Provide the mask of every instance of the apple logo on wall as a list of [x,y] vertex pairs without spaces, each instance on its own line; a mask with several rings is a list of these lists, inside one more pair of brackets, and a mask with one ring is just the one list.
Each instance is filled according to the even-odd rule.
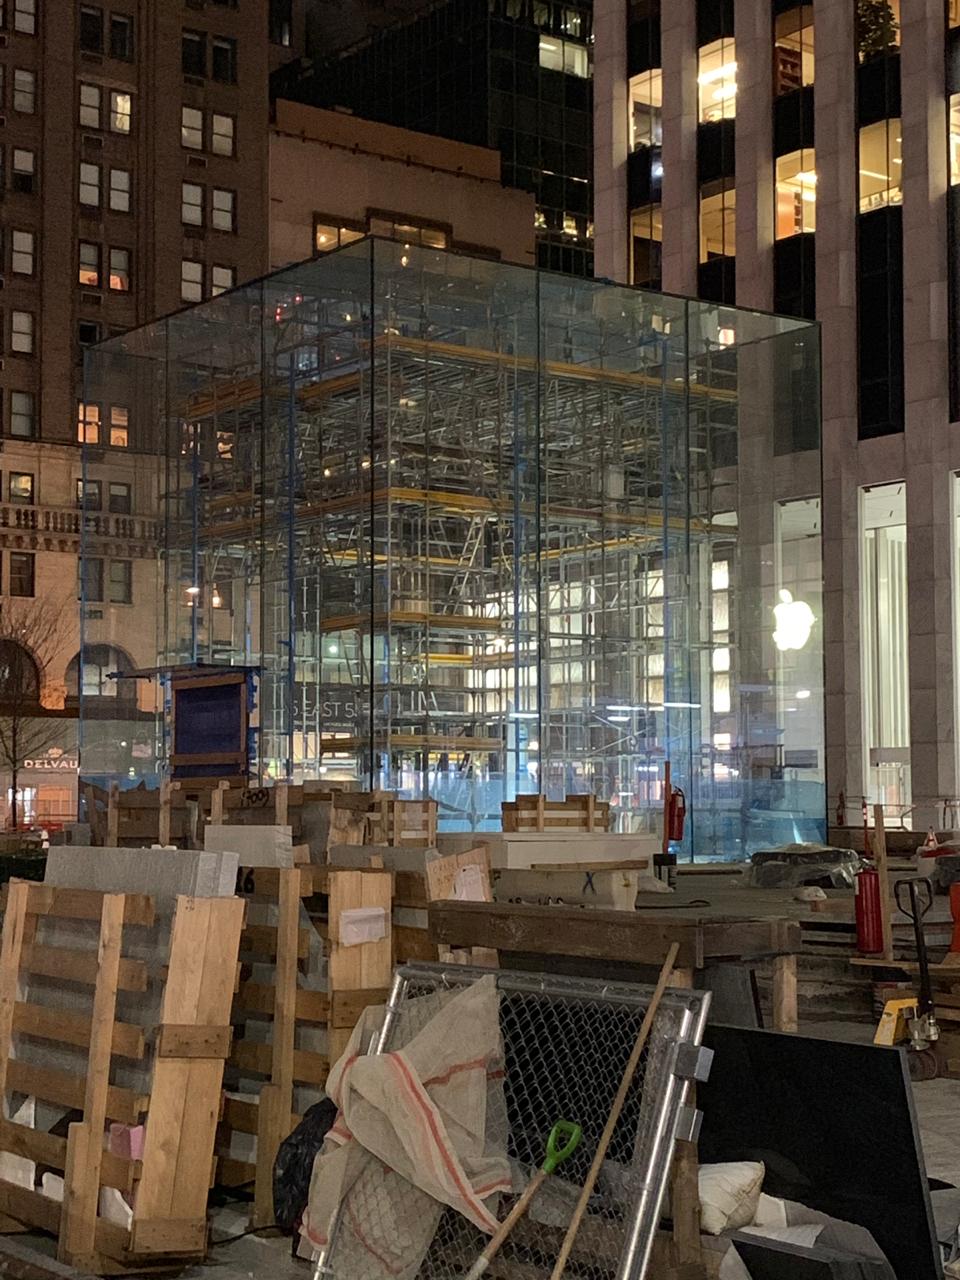
[[794,601],[791,591],[784,589],[779,592],[780,603],[773,608],[776,626],[772,636],[779,650],[801,650],[808,641],[812,627],[815,621],[815,616],[809,605],[803,601]]

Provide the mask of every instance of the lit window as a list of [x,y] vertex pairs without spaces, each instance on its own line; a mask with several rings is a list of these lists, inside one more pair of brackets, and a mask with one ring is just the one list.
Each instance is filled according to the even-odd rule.
[[14,83],[13,106],[17,112],[28,114],[34,113],[36,108],[36,82],[35,73],[29,70],[17,68],[14,72]]
[[229,190],[214,188],[212,194],[211,224],[214,229],[232,232],[235,228],[235,193]]
[[15,274],[28,275],[33,275],[35,270],[35,263],[34,232],[13,230],[11,240],[11,269]]
[[11,314],[11,350],[23,354],[33,354],[34,348],[34,316],[32,312],[13,310]]
[[859,0],[856,5],[855,38],[860,62],[865,62],[875,57],[882,56],[900,46],[900,0]]
[[109,204],[110,210],[129,213],[131,205],[131,174],[127,170],[111,168],[110,173],[110,183]]
[[112,405],[110,409],[109,442],[112,447],[123,448],[129,447],[129,411],[126,406]]
[[216,296],[234,287],[235,283],[235,269],[231,267],[214,265],[211,272],[211,295]]
[[30,473],[10,472],[8,486],[8,495],[10,503],[32,505],[34,500],[34,476]]
[[35,404],[34,396],[32,392],[15,391],[11,392],[10,433],[12,437],[30,439],[34,437],[36,429]]
[[794,152],[776,159],[776,218],[775,237],[781,239],[806,232],[813,232],[816,228],[816,190],[815,151],[811,148]]
[[859,208],[861,213],[883,207],[902,203],[901,182],[901,121],[897,118],[877,122],[859,129]]
[[98,444],[100,436],[100,405],[92,403],[86,403],[78,401],[77,434],[78,442],[82,444]]
[[539,64],[542,68],[586,78],[590,77],[590,67],[588,50],[586,46],[550,35],[541,35],[539,42]]
[[18,32],[32,35],[36,34],[37,0],[13,0],[14,18],[14,29]]
[[132,105],[132,97],[128,92],[111,91],[110,98],[110,130],[118,133],[129,134],[131,129]]
[[181,110],[181,145],[185,148],[195,150],[202,150],[203,144],[203,114],[201,110],[190,107],[183,106]]
[[700,262],[704,263],[719,257],[735,256],[735,234],[736,224],[735,211],[736,195],[734,186],[726,187],[723,179],[702,186],[700,192]]
[[960,26],[960,0],[948,0],[948,25],[951,29]]
[[804,4],[775,16],[774,68],[774,95],[779,96],[814,83],[814,21],[812,4]]
[[117,603],[128,604],[132,602],[132,561],[126,560],[111,560],[109,567],[109,603]]
[[314,244],[316,253],[323,253],[363,238],[365,231],[359,228],[343,226],[333,222],[314,220]]
[[20,597],[33,597],[35,593],[35,558],[33,554],[28,552],[11,552],[9,559],[9,595]]
[[79,200],[81,204],[92,206],[99,206],[101,197],[100,191],[101,173],[99,165],[81,162],[79,168]]
[[211,119],[211,149],[214,154],[231,157],[235,154],[235,121],[232,116],[223,114],[213,113]]
[[76,479],[76,501],[78,508],[85,509],[89,511],[99,511],[102,505],[101,490],[101,482],[96,480],[90,480]]
[[662,142],[661,108],[662,104],[662,70],[657,68],[632,78],[630,82],[630,150],[633,151],[642,146],[660,146]]
[[[960,93],[955,93],[950,96],[949,107],[949,143],[950,185],[957,185],[960,181]],[[959,7],[960,0],[956,0]]]
[[12,164],[12,189],[17,192],[28,194],[33,193],[35,186],[35,153],[31,150],[14,148]]
[[698,59],[699,116],[701,124],[734,117],[736,113],[736,64],[735,41],[731,38],[724,38],[699,48]]
[[181,197],[181,220],[184,225],[202,227],[204,210],[204,188],[200,185],[183,181]]
[[97,288],[100,284],[100,248],[99,244],[81,241],[79,247],[79,271],[78,278],[79,284],[86,287]]
[[661,283],[662,231],[662,207],[658,204],[650,204],[631,213],[631,231],[633,266],[632,271],[632,282],[636,285],[659,289]]
[[109,288],[114,291],[123,292],[128,292],[131,286],[130,275],[130,251],[125,248],[115,248],[111,247],[109,253]]
[[181,260],[181,300],[188,302],[202,301],[203,296],[203,262],[191,260]]
[[81,83],[80,88],[79,123],[82,127],[100,129],[101,98],[101,91],[98,86]]

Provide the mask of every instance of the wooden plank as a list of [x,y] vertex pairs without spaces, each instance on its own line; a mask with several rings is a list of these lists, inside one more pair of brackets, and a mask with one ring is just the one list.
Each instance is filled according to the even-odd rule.
[[680,947],[678,963],[681,967],[703,968],[704,951],[703,932],[699,922],[676,917],[652,918],[633,913],[599,909],[586,911],[578,907],[444,902],[429,906],[429,936],[432,942],[450,947],[482,946],[496,950],[622,960],[638,964],[659,965],[670,943],[676,940]]
[[5,1090],[10,1086],[10,1067],[13,1033],[19,983],[19,974],[27,924],[28,883],[14,879],[9,884],[8,899],[3,921],[2,940],[0,944],[0,1100],[4,1097]]
[[[61,1171],[66,1168],[67,1140],[57,1135],[0,1119],[0,1149]],[[100,1178],[101,1185],[114,1187],[125,1192],[133,1192],[140,1170],[139,1161],[133,1161],[104,1150]]]
[[335,1028],[352,1030],[366,1008],[387,1003],[390,991],[389,986],[380,988],[364,988],[334,992],[330,1025]]
[[886,837],[884,822],[883,806],[878,804],[873,807],[875,828],[873,839],[874,861],[879,878],[880,888],[880,909],[882,948],[882,957],[890,961],[893,956],[893,942],[891,920],[891,907],[889,893],[888,863]]
[[[276,926],[258,925],[247,925],[244,929],[240,948],[241,953],[250,952],[262,958],[275,959],[277,954],[277,930]],[[311,931],[307,929],[299,929],[298,934],[297,959],[306,960],[309,954]]]
[[[41,1067],[21,1060],[10,1060],[7,1066],[7,1088],[35,1096],[51,1103],[82,1111],[85,1098],[85,1078],[57,1069]],[[143,1115],[147,1113],[150,1101],[149,1096],[118,1086],[110,1086],[107,1093],[107,1117],[125,1124],[134,1125],[139,1124]]]
[[428,901],[449,900],[455,897],[461,872],[472,869],[475,882],[475,896],[471,895],[472,900],[490,902],[493,898],[490,881],[490,858],[489,849],[485,844],[465,851],[427,860],[425,868]]
[[135,1218],[131,1229],[130,1254],[150,1255],[167,1253],[177,1255],[203,1254],[206,1248],[207,1232],[206,1216],[192,1219],[178,1220],[160,1217],[155,1219]]
[[775,956],[773,963],[773,1027],[776,1032],[796,1033],[798,1029],[797,957],[794,953]]
[[[27,882],[27,912],[67,919],[100,920],[104,894],[94,890],[55,887],[51,885]],[[151,896],[143,894],[124,894],[124,924],[152,926],[155,921],[154,901]]]
[[[98,970],[98,956],[94,950],[84,951],[34,943],[24,948],[22,956],[22,967],[27,973],[91,985],[96,985]],[[118,988],[126,991],[145,992],[148,984],[148,968],[143,960],[121,958],[118,975]]]
[[[240,867],[239,881],[243,895],[263,896],[276,901],[279,896],[281,872],[288,869],[267,867],[248,868]],[[298,890],[299,896],[304,897],[327,892],[327,868],[313,865],[302,865],[296,868],[299,881]]]
[[[233,1063],[243,1071],[268,1077],[272,1069],[272,1052],[269,1045],[256,1043],[248,1040],[238,1040],[234,1045],[231,1057]],[[329,1070],[329,1064],[327,1059],[319,1054],[304,1050],[295,1050],[293,1057],[293,1075],[296,1082],[303,1084],[311,1084],[324,1087]]]
[[[274,986],[264,983],[245,982],[241,984],[235,1004],[246,1013],[273,1016],[275,999]],[[319,1023],[326,1023],[329,1016],[329,999],[326,991],[296,990],[295,1013],[297,1021]]]
[[394,951],[398,962],[426,961],[432,962],[437,960],[437,945],[432,940],[428,930],[410,926],[393,926]]
[[21,1222],[27,1223],[55,1235],[59,1233],[62,1205],[58,1202],[44,1196],[39,1192],[0,1179],[0,1211]]
[[119,824],[119,797],[120,791],[118,781],[109,783],[105,846],[114,848],[118,846]]
[[223,1107],[223,1124],[232,1130],[248,1134],[257,1134],[257,1129],[259,1108],[256,1101],[233,1098],[228,1096],[224,1098]]
[[[336,1002],[341,992],[373,988],[380,989],[391,984],[393,968],[393,942],[391,930],[392,873],[384,870],[344,870],[330,870],[329,881],[329,936],[328,983],[332,1002]],[[342,913],[355,908],[379,909],[384,913],[385,933],[381,939],[347,947],[340,942]],[[331,1025],[328,1035],[328,1050],[331,1062],[339,1058],[346,1047],[352,1027]]]
[[225,1156],[218,1156],[217,1181],[220,1185],[228,1187],[237,1187],[250,1185],[255,1183],[256,1175],[256,1168],[255,1164]]
[[[13,1025],[15,1032],[50,1041],[86,1048],[91,1043],[92,1019],[85,1015],[71,1012],[61,1008],[43,1006],[20,1001],[15,1005]],[[145,1044],[143,1029],[135,1024],[115,1022],[113,1026],[112,1048],[114,1053],[128,1058],[139,1059],[144,1056]]]
[[170,845],[171,841],[171,782],[169,778],[163,778],[160,783],[159,793],[158,834],[158,844],[165,847]]
[[217,1027],[163,1024],[159,1029],[156,1051],[159,1058],[213,1058],[226,1059],[229,1055],[233,1031],[232,1025]]

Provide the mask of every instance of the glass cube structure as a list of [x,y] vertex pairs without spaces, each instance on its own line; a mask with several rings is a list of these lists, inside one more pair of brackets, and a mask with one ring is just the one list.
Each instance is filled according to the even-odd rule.
[[[590,793],[610,802],[619,831],[654,830],[662,810],[664,761],[688,804],[680,856],[725,857],[825,833],[821,581],[818,327],[804,322],[387,241],[365,240],[267,277],[105,343],[87,354],[86,402],[128,407],[128,448],[139,452],[163,517],[154,591],[134,603],[156,612],[156,665],[245,665],[256,669],[255,779],[354,781],[438,800],[442,829],[497,829],[501,802],[523,792]],[[131,781],[165,770],[170,724],[158,697],[151,752],[111,763],[112,744],[81,711],[82,771]],[[103,455],[86,447],[88,470]]]

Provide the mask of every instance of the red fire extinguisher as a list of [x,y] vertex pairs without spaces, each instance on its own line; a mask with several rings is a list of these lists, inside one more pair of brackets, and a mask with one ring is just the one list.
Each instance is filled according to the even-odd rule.
[[883,951],[880,899],[880,878],[876,868],[870,867],[862,870],[856,875],[855,896],[855,912],[857,949],[862,955],[877,954]]
[[670,795],[668,813],[668,835],[670,841],[682,841],[683,837],[686,808],[685,803],[685,795],[682,789],[673,786]]

